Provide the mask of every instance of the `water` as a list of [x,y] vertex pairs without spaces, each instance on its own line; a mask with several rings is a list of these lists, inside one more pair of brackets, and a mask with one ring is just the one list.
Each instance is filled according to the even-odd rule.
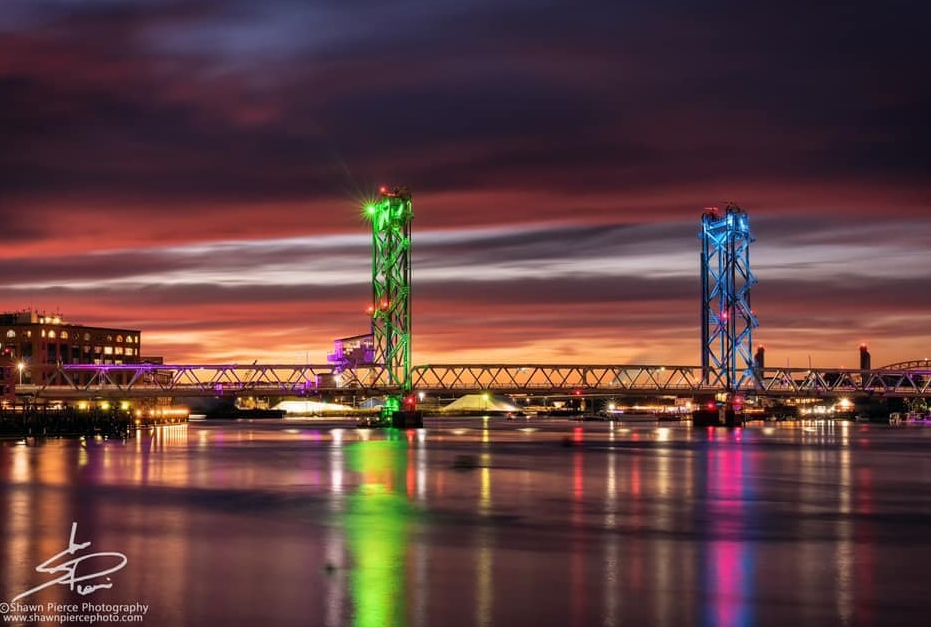
[[109,576],[112,587],[82,596],[59,583],[19,601],[23,603],[145,603],[144,624],[502,625],[703,624],[819,624],[926,623],[931,576],[931,429],[824,423],[755,426],[732,431],[639,423],[579,423],[554,419],[507,420],[427,419],[426,429],[403,432],[357,430],[351,420],[220,421],[159,428],[128,441],[54,440],[36,444],[0,442],[0,599],[7,599],[56,577],[35,572],[35,567],[67,547],[72,522],[79,524],[75,542],[92,541],[91,552],[122,552],[129,564]]

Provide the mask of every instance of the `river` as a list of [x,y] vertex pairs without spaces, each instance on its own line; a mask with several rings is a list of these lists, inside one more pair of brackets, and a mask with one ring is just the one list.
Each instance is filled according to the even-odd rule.
[[[6,600],[65,575],[64,579],[18,600],[16,604],[145,604],[142,625],[310,624],[321,625],[914,624],[926,623],[931,574],[931,429],[835,422],[760,424],[732,430],[659,424],[648,421],[578,423],[562,419],[427,419],[423,430],[359,430],[351,420],[307,419],[196,422],[147,430],[128,440],[0,441],[0,599]],[[93,552],[108,553],[82,561],[73,571],[90,576],[127,557],[122,569],[69,586],[67,570],[45,575],[35,568],[68,547],[73,523],[76,543],[92,542],[61,561]],[[80,595],[81,585],[108,585]]]

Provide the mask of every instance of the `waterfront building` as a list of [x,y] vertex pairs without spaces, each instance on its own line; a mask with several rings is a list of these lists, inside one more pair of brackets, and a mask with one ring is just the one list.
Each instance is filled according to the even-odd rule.
[[371,364],[374,360],[374,346],[373,333],[348,337],[334,340],[334,352],[327,355],[327,361],[335,366],[336,372],[362,364]]
[[94,327],[68,322],[60,313],[48,313],[28,310],[0,314],[0,353],[26,367],[25,378],[29,378],[29,369],[36,366],[62,364],[113,364],[136,363],[141,359],[141,330]]
[[17,370],[15,362],[11,358],[0,353],[0,409],[7,403],[12,403],[15,399],[15,386]]

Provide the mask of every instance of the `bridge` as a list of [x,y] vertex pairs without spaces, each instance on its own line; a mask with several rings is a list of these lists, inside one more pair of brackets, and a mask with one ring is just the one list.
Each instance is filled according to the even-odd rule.
[[[43,367],[43,384],[17,387],[18,394],[57,399],[83,399],[100,396],[125,398],[246,396],[381,395],[397,394],[400,388],[385,381],[384,366],[364,365],[336,371],[332,365],[52,365]],[[411,391],[429,394],[494,392],[504,394],[557,395],[671,395],[682,396],[713,395],[722,389],[704,380],[702,366],[616,365],[485,365],[435,364],[412,367]],[[914,397],[931,396],[931,368],[920,369],[886,368],[873,370],[761,368],[756,370],[733,392],[776,397],[836,397],[847,396]]]
[[382,189],[380,199],[366,205],[363,212],[371,220],[373,239],[371,326],[374,349],[370,363],[313,365],[107,364],[50,364],[29,366],[30,380],[24,384],[10,364],[0,366],[6,398],[70,400],[92,397],[135,398],[214,396],[305,396],[335,394],[360,396],[385,395],[388,414],[401,408],[404,399],[412,407],[411,392],[462,394],[480,392],[542,395],[643,395],[712,396],[723,392],[730,397],[749,394],[774,397],[828,397],[849,396],[916,397],[931,395],[931,361],[924,359],[871,370],[866,346],[861,346],[861,369],[810,369],[766,368],[762,346],[752,356],[752,331],[759,323],[750,303],[750,291],[757,281],[750,268],[749,247],[753,240],[747,214],[735,205],[707,210],[701,220],[701,366],[652,365],[434,364],[411,366],[411,273],[410,260],[412,208],[411,194],[404,188]]

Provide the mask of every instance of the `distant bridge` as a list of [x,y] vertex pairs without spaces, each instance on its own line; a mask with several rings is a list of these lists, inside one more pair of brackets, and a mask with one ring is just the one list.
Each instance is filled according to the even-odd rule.
[[882,370],[906,370],[910,371],[921,370],[931,370],[931,359],[925,357],[924,359],[901,362],[882,367]]
[[[176,365],[128,364],[124,365],[54,365],[32,368],[41,383],[16,385],[17,395],[49,400],[67,400],[95,398],[211,397],[234,396],[313,396],[321,394],[368,395],[399,394],[398,386],[385,386],[385,366],[363,365],[336,371],[332,365]],[[445,393],[462,394],[484,392],[504,394],[555,395],[671,395],[682,396],[711,395],[722,391],[720,386],[703,383],[702,367],[641,365],[432,364],[412,367],[412,391],[430,394]],[[908,397],[931,396],[931,368],[887,368],[871,370],[841,369],[761,368],[743,378],[736,390],[743,393],[777,397],[838,397],[875,396]]]

